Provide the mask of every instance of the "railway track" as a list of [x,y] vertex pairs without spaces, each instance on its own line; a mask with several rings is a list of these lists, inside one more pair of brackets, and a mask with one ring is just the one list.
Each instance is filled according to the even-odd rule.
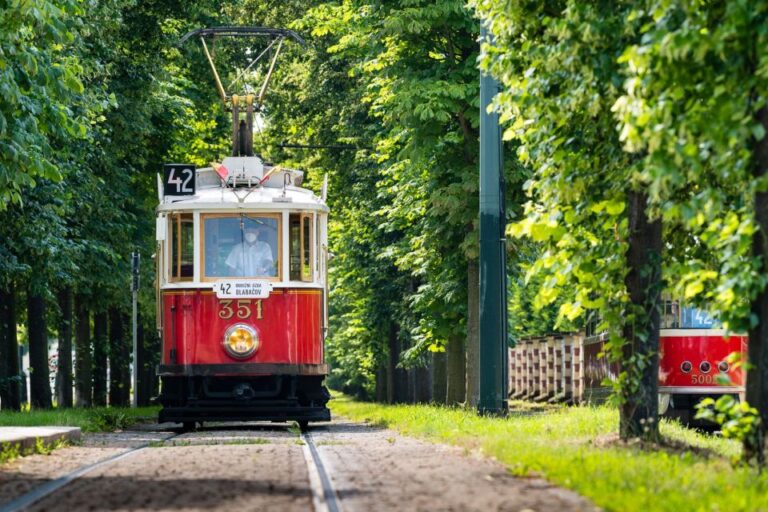
[[315,512],[340,512],[342,509],[337,493],[333,487],[331,479],[317,449],[311,434],[308,430],[301,433],[301,438],[304,443],[303,447],[305,459],[307,463],[309,475],[310,485],[312,492]]
[[[0,512],[15,512],[24,510],[69,484],[79,478],[97,469],[134,455],[149,448],[151,443],[148,442],[88,465],[83,466],[63,476],[41,485],[3,505],[0,508]],[[164,442],[172,439],[181,435],[177,433],[161,439]]]
[[[152,442],[148,442],[93,463],[85,465],[49,482],[43,484],[1,506],[0,512],[15,512],[25,510],[55,493],[76,480],[98,469],[115,463],[138,454],[147,449],[151,449],[151,444],[158,441],[166,442],[182,436],[184,433],[175,433]],[[327,469],[323,462],[314,440],[310,432],[306,431],[300,433],[304,458],[308,472],[314,512],[339,512],[343,510]]]

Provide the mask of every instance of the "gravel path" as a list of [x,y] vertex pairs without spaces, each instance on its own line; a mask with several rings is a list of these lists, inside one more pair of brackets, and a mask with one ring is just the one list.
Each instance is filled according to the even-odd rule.
[[450,511],[591,511],[597,508],[575,493],[555,487],[540,479],[512,477],[500,464],[481,458],[465,455],[461,449],[444,445],[428,443],[399,435],[389,430],[374,428],[356,423],[338,421],[329,427],[319,427],[311,432],[344,508],[349,511],[439,510]]
[[[174,433],[155,426],[118,434],[86,435],[83,445],[61,449],[50,454],[26,457],[0,467],[0,504],[41,483],[61,476],[79,467],[142,444],[151,443],[150,447],[111,464],[96,469],[36,504],[32,510],[144,510],[148,511],[241,510],[312,511],[312,496],[303,444],[297,431],[281,425],[219,424],[162,441]],[[574,493],[551,486],[542,480],[513,478],[497,463],[464,454],[462,450],[407,438],[388,430],[338,420],[330,424],[312,428],[311,435],[339,498],[343,511],[432,510],[503,510],[507,511],[595,510],[594,506]]]

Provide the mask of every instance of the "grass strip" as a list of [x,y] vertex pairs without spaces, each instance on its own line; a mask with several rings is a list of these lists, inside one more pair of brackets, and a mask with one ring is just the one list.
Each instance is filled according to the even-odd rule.
[[664,446],[619,442],[615,433],[618,428],[618,411],[607,406],[592,407],[536,406],[524,403],[512,403],[509,418],[481,417],[465,409],[428,405],[385,405],[359,402],[337,394],[329,404],[334,414],[388,428],[430,441],[450,444],[496,458],[518,476],[541,476],[553,483],[576,491],[606,510],[625,511],[743,511],[768,510],[768,475],[749,468],[732,466],[730,460],[739,453],[739,445],[732,441],[686,429],[677,423],[662,421],[661,430],[665,440]]
[[93,408],[56,408],[47,410],[13,411],[0,411],[0,426],[74,426],[79,427],[85,432],[98,432],[111,431],[123,429],[135,423],[146,421],[156,421],[159,408],[155,407],[126,408],[120,407],[95,407]]

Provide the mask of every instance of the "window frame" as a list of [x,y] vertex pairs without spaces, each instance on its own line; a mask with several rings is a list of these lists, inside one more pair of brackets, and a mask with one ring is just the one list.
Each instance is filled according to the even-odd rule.
[[[194,245],[194,215],[190,212],[178,211],[169,213],[168,218],[169,229],[167,237],[170,243],[166,244],[169,256],[168,279],[168,283],[181,283],[194,282],[195,268],[195,252],[197,248]],[[191,227],[193,240],[192,245],[192,275],[188,276],[177,276],[176,273],[180,272],[182,256],[182,216],[188,216]],[[174,247],[176,251],[176,260],[174,260]]]
[[[280,282],[282,279],[282,254],[283,248],[282,215],[278,212],[234,212],[230,213],[201,213],[199,230],[200,234],[200,243],[198,249],[200,252],[200,282],[211,282],[228,279],[233,280],[263,280],[275,282]],[[277,267],[275,276],[246,277],[234,276],[216,276],[208,277],[206,274],[206,250],[205,223],[207,219],[218,218],[238,218],[242,216],[251,217],[263,217],[275,219],[277,223],[276,227],[277,237],[277,258],[276,256]]]
[[[314,256],[315,252],[313,243],[314,241],[314,213],[301,212],[299,216],[300,222],[300,273],[299,277],[301,282],[314,282]],[[305,229],[304,224],[305,220],[309,220],[309,242],[305,241]],[[305,263],[305,251],[308,247],[309,253],[309,260]],[[305,268],[310,273],[305,279]]]

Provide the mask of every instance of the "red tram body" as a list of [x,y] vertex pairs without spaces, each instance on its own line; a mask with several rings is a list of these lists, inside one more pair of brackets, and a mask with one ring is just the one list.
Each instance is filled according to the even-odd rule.
[[747,349],[747,336],[737,334],[728,334],[725,330],[718,328],[712,318],[695,308],[680,308],[677,302],[668,302],[665,307],[665,313],[660,332],[659,393],[660,414],[691,422],[695,413],[694,407],[703,397],[715,397],[727,394],[744,396],[744,375],[741,366],[729,364],[729,357],[736,352],[745,357]]
[[190,429],[195,422],[251,420],[282,421],[294,420],[305,426],[310,421],[327,421],[331,417],[326,405],[330,396],[322,381],[329,371],[324,361],[324,341],[327,325],[327,208],[324,199],[299,186],[302,172],[267,165],[257,156],[225,158],[226,180],[213,167],[195,170],[195,194],[188,196],[164,196],[158,208],[157,232],[158,330],[162,338],[162,355],[158,373],[161,379],[160,421],[180,422]]

